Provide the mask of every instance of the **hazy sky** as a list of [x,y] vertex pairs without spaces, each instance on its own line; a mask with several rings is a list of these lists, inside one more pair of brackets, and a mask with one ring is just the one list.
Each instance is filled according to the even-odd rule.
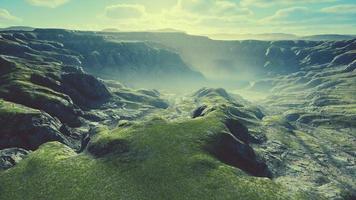
[[275,32],[292,33],[303,35],[326,33],[351,34],[356,34],[356,0],[0,0],[0,27],[18,25],[38,27],[56,27],[86,30],[100,30],[106,28],[115,28],[121,30],[144,30],[172,28],[195,34],[234,33],[268,33]]

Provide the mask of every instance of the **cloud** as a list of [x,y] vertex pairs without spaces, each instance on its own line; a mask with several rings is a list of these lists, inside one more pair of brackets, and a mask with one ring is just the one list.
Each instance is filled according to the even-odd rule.
[[356,14],[356,4],[340,4],[342,5],[337,5],[329,7],[327,7],[320,10],[325,13],[340,14]]
[[159,12],[148,12],[143,5],[131,4],[117,4],[106,7],[103,14],[99,14],[98,17],[105,21],[102,23],[110,23],[110,21],[122,30],[131,28],[135,30],[141,29],[157,29],[169,27],[174,27],[175,29],[204,31],[208,31],[210,29],[226,27],[229,25],[236,25],[238,20],[240,22],[247,22],[247,17],[253,15],[253,12],[246,8],[241,7],[232,0],[178,0],[176,4],[169,8],[163,9]]
[[314,12],[306,7],[290,7],[288,8],[281,9],[277,11],[276,11],[274,15],[267,17],[264,18],[259,21],[262,23],[269,23],[271,24],[276,23],[280,24],[284,22],[284,23],[293,22],[298,22],[312,19],[314,16]]
[[[288,8],[284,8],[277,11],[272,15],[261,19],[256,22],[260,27],[271,30],[271,32],[275,32],[277,30],[281,32],[310,34],[313,33],[339,33],[346,30],[350,31],[355,29],[354,27],[356,23],[354,19],[343,12],[342,11],[343,15],[339,15],[339,13],[330,12],[331,9],[323,9],[319,10],[306,7],[290,7]],[[340,31],[339,29],[335,27],[340,27]],[[352,11],[346,11],[350,13]],[[326,13],[327,10],[329,13]]]
[[218,29],[222,31],[227,28],[231,29],[231,26],[235,28],[237,26],[242,24],[242,22],[249,23],[249,18],[255,14],[247,8],[241,6],[233,0],[178,0],[177,4],[171,9],[166,10],[160,18],[164,19],[164,23],[170,26],[176,26],[178,23],[182,28],[187,27],[188,30],[193,30],[201,32],[209,32],[214,29],[215,31]]
[[68,0],[27,0],[25,1],[31,4],[31,5],[45,7],[54,8],[62,5],[70,1]]
[[21,21],[21,19],[11,14],[10,13],[8,10],[0,8],[0,22],[17,22]]
[[236,3],[231,0],[179,0],[177,5],[178,9],[182,10],[183,11],[188,12],[191,14],[207,16],[215,16],[219,17],[226,16],[233,16],[250,15],[253,13],[249,9],[241,7]]
[[334,2],[338,0],[241,0],[241,5],[246,6],[250,6],[265,7],[269,6],[286,5],[305,4],[318,3],[330,2]]
[[[106,7],[103,13],[99,16],[102,23],[112,27],[116,27],[122,30],[143,30],[169,28],[173,28],[195,34],[227,32],[231,33],[274,32],[283,32],[301,34],[313,32],[315,33],[324,32],[332,32],[329,28],[330,26],[343,25],[346,27],[350,27],[355,24],[350,17],[344,16],[335,17],[335,13],[325,13],[328,9],[322,10],[308,7],[308,5],[293,5],[294,0],[244,0],[242,1],[265,2],[287,2],[280,5],[278,10],[266,17],[259,17],[262,15],[255,14],[247,7],[241,4],[236,0],[177,0],[177,2],[173,7],[163,9],[158,12],[151,11],[142,5],[132,4],[117,4]],[[301,0],[297,2],[312,3],[322,2],[315,0]],[[324,2],[330,0],[321,0]]]
[[146,12],[145,7],[141,5],[131,4],[115,4],[117,5],[112,5],[105,8],[105,16],[111,19],[119,20],[130,19],[135,19],[140,18],[146,14]]

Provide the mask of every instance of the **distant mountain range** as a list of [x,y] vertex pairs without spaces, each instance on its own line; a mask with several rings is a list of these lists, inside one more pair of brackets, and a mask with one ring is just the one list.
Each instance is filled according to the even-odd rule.
[[1,28],[0,27],[0,31],[32,31],[36,28],[25,26],[9,26],[11,27]]
[[[175,33],[185,33],[185,32],[180,30],[169,28],[166,28],[162,29],[155,29],[149,30],[135,31],[132,32],[158,32]],[[125,32],[127,31],[122,31],[118,29],[114,28],[108,28],[100,30],[103,32]]]
[[301,37],[301,39],[306,40],[317,40],[315,41],[321,40],[325,40],[323,41],[328,40],[336,41],[343,40],[350,40],[356,38],[356,35],[346,35],[330,34],[327,34],[323,35],[314,35]]
[[[321,41],[325,41],[330,40],[328,41],[350,40],[356,38],[356,35],[340,34],[323,34],[313,35],[299,36],[295,34],[279,33],[273,33],[251,34],[246,34],[224,33],[219,33],[215,34],[210,34],[204,35],[214,40],[258,40],[267,41],[290,40],[302,40]],[[185,33],[185,31],[175,29],[171,28],[165,28],[163,29],[157,29],[137,31],[131,31],[134,32],[142,32],[163,33]],[[0,28],[0,31],[33,31],[35,28],[27,26],[12,26],[4,28]],[[127,31],[123,31],[116,28],[108,28],[100,30],[103,32],[129,32]]]
[[209,37],[216,40],[262,40],[266,41],[287,40],[306,40],[321,41],[330,40],[334,41],[343,40],[348,40],[356,38],[356,35],[351,35],[329,34],[312,35],[306,36],[299,36],[294,34],[278,33],[253,34],[229,34],[223,33],[221,34],[216,34],[206,35]]
[[206,35],[213,39],[222,40],[294,40],[298,39],[298,36],[293,34],[277,33],[256,34],[233,34],[225,33],[222,33],[218,34],[214,34]]
[[[218,33],[216,34],[210,34],[202,35],[208,37],[214,40],[257,40],[268,41],[291,40],[299,40],[322,41],[329,41],[350,40],[356,38],[356,35],[338,34],[328,34],[308,35],[302,36],[294,34],[282,33],[268,33],[256,34],[250,33],[246,34],[224,33]],[[186,33],[185,31],[169,28],[163,29],[150,30],[136,31],[132,31],[132,32],[138,32],[161,33]],[[104,32],[131,32],[131,31],[124,31],[114,28],[109,28],[101,30]]]

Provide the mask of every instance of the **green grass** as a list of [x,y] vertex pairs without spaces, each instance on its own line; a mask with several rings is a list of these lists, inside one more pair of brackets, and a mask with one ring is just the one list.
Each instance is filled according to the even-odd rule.
[[6,101],[0,99],[0,122],[1,126],[0,129],[5,132],[11,130],[13,130],[9,132],[13,132],[16,133],[15,130],[19,131],[20,127],[24,126],[23,120],[27,117],[25,116],[34,116],[32,117],[38,116],[41,114],[39,110],[37,110],[18,104]]
[[[17,63],[13,62],[11,66],[5,65],[3,71],[5,73],[0,73],[0,96],[3,98],[21,98],[17,101],[25,101],[29,104],[35,104],[39,102],[54,102],[66,106],[70,106],[70,102],[67,101],[67,96],[57,91],[52,90],[48,87],[37,84],[32,82],[31,77],[34,75],[45,77],[49,75],[55,76],[59,76],[60,72],[58,66],[54,65],[48,66],[44,65],[28,66],[20,62]],[[19,92],[23,97],[17,97]],[[17,93],[13,94],[16,90]]]
[[265,199],[305,199],[305,197],[291,194],[281,186],[266,178],[258,178],[249,176],[240,170],[224,164],[203,150],[210,138],[222,133],[224,126],[219,119],[221,113],[213,112],[206,117],[180,122],[168,122],[158,119],[146,123],[136,124],[128,128],[111,131],[102,129],[93,140],[91,146],[100,149],[111,148],[104,156],[96,157],[87,152],[77,154],[67,147],[57,142],[46,143],[17,166],[0,174],[0,199],[4,200],[29,199],[157,199],[242,199],[246,200]]
[[25,113],[38,113],[39,111],[33,109],[17,104],[6,101],[5,101],[2,99],[0,99],[0,113],[3,114],[8,114]]

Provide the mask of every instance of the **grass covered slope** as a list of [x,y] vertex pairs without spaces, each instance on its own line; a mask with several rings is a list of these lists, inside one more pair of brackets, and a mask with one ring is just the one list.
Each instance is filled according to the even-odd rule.
[[0,199],[130,199],[305,199],[305,196],[291,194],[281,186],[266,178],[258,178],[249,176],[241,170],[222,163],[206,150],[211,144],[211,139],[226,134],[225,125],[220,121],[222,112],[217,110],[210,113],[204,117],[178,122],[168,122],[157,119],[112,131],[100,130],[89,146],[86,152],[77,154],[69,148],[59,143],[46,143],[26,159],[15,167],[0,174]]

